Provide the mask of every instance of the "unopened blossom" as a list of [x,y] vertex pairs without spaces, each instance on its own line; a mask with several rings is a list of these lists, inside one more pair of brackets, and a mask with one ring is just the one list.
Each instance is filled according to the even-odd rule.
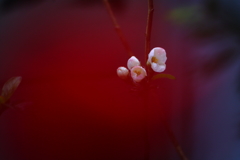
[[139,82],[144,79],[147,75],[146,71],[143,67],[139,66],[136,66],[132,68],[131,71],[131,76],[133,80],[133,81],[138,82]]
[[134,56],[133,56],[130,58],[129,59],[127,62],[127,66],[130,71],[133,67],[137,66],[140,66],[140,61]]
[[117,71],[117,75],[121,78],[123,79],[127,79],[129,72],[129,70],[127,68],[123,67],[118,67]]
[[148,56],[148,62],[146,63],[150,64],[152,69],[156,72],[162,72],[166,69],[166,65],[165,63],[167,59],[165,50],[163,48],[157,47],[155,48],[153,48],[150,52]]

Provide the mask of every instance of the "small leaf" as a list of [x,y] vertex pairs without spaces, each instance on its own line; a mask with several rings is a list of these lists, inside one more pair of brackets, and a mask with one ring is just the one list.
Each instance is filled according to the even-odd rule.
[[13,77],[9,79],[4,85],[2,89],[2,94],[0,95],[4,98],[4,102],[6,102],[12,95],[15,91],[19,85],[22,79],[22,77]]
[[152,80],[155,80],[161,78],[175,79],[176,79],[173,75],[167,74],[158,74],[154,76],[153,75]]
[[181,25],[185,25],[194,24],[201,21],[202,20],[204,15],[202,14],[201,7],[199,6],[193,5],[191,6],[187,6],[174,9],[171,11],[169,13],[167,18],[171,20],[177,24]]

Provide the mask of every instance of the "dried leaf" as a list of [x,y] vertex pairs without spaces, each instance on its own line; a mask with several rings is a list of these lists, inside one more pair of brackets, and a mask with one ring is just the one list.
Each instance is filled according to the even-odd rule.
[[152,80],[155,80],[161,78],[175,79],[176,79],[173,75],[167,74],[158,74],[154,76],[153,75]]
[[1,96],[4,97],[5,101],[7,101],[12,95],[15,91],[19,85],[22,79],[22,77],[13,77],[9,79],[4,85],[2,89],[2,91]]

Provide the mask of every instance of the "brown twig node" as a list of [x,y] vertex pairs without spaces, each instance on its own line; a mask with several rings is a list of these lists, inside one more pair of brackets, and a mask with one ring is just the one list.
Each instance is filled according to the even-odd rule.
[[114,15],[110,4],[108,0],[103,0],[104,3],[110,16],[116,31],[125,49],[131,58],[132,55],[133,57],[133,54],[129,45],[119,25]]

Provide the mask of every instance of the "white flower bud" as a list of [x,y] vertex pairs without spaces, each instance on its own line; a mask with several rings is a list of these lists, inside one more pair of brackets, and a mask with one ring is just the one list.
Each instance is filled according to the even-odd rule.
[[121,78],[123,79],[127,79],[129,72],[129,70],[127,68],[123,67],[118,67],[117,71],[117,75]]
[[130,71],[133,67],[137,66],[140,66],[140,61],[134,56],[133,56],[130,58],[129,59],[127,62],[127,66]]
[[144,79],[147,75],[146,71],[143,67],[139,66],[136,66],[132,68],[131,71],[131,76],[133,80],[133,81],[138,82],[139,82]]
[[163,48],[158,47],[154,48],[150,51],[150,52],[148,56],[148,62],[146,62],[151,64],[151,68],[156,72],[162,72],[166,69],[166,65],[165,63],[167,59],[165,50]]

